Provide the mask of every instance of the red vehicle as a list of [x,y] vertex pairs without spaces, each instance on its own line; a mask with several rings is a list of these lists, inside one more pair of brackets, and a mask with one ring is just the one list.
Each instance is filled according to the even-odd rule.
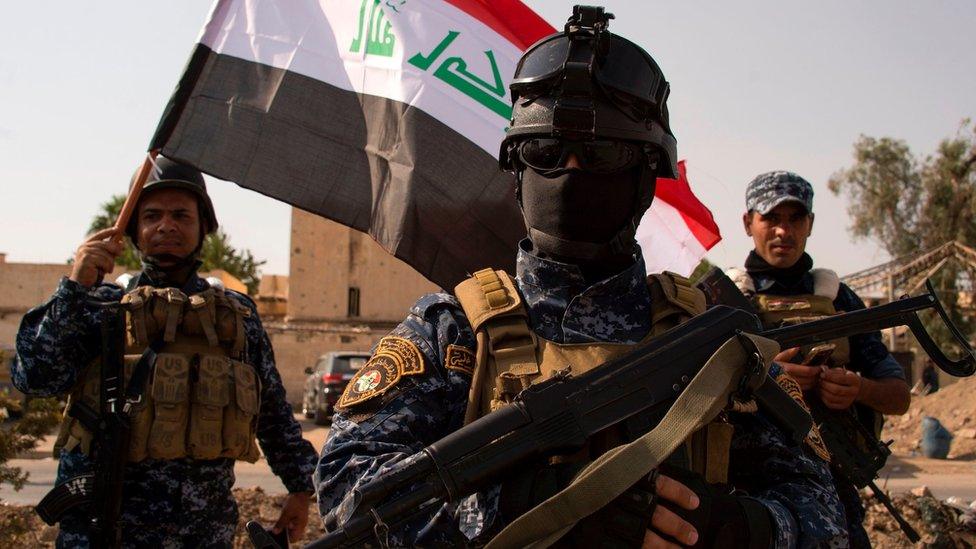
[[316,424],[323,425],[328,424],[334,411],[335,405],[349,381],[364,364],[369,357],[369,353],[349,351],[328,352],[320,357],[313,368],[306,368],[305,372],[308,376],[306,380],[303,396],[303,412],[308,419],[313,419]]

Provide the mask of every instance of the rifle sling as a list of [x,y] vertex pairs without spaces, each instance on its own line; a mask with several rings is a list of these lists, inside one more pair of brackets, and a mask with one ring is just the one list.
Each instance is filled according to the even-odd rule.
[[605,453],[581,471],[569,486],[512,522],[488,543],[487,549],[515,547],[545,548],[558,540],[580,520],[608,504],[649,473],[671,454],[694,432],[710,421],[726,407],[737,390],[753,352],[760,355],[763,368],[759,381],[767,379],[768,365],[780,348],[774,341],[749,334],[742,334],[728,340],[713,354],[655,428],[631,443],[617,447]]

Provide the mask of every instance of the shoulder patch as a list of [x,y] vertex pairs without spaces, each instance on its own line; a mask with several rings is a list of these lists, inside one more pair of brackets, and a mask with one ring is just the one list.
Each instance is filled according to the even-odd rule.
[[445,361],[445,366],[447,369],[457,371],[469,376],[473,376],[476,361],[476,357],[475,353],[462,346],[452,344],[448,346]]
[[[801,387],[795,379],[783,370],[775,379],[780,386],[809,413],[810,410],[804,399]],[[814,423],[805,441],[810,448],[822,459],[827,463],[831,463],[831,456],[821,436],[818,425]]]
[[393,336],[388,336],[381,339],[373,355],[349,382],[337,404],[337,409],[346,409],[384,394],[397,384],[405,376],[422,374],[425,370],[423,357],[416,345],[407,339]]

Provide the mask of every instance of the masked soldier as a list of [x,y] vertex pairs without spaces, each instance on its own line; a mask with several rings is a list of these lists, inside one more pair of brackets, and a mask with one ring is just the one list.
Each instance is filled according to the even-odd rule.
[[[657,176],[676,177],[676,143],[669,126],[666,104],[669,87],[655,61],[634,43],[607,32],[609,16],[601,8],[577,7],[564,30],[531,46],[519,62],[511,88],[514,100],[513,121],[501,146],[500,167],[514,172],[528,237],[519,244],[516,276],[486,268],[458,286],[454,296],[441,293],[422,297],[398,327],[378,343],[373,356],[346,388],[316,472],[319,506],[328,530],[343,525],[356,509],[355,489],[403,459],[467,423],[511,401],[518,392],[568,366],[575,375],[646,343],[653,337],[704,310],[704,297],[684,278],[670,273],[648,276],[634,233],[651,202]],[[638,484],[616,501],[577,524],[558,544],[607,547],[683,545],[761,547],[846,543],[839,506],[823,461],[790,441],[761,414],[745,413],[724,417],[719,430],[732,434],[712,447],[716,459],[692,459],[693,452],[677,451],[665,473]],[[611,447],[644,434],[623,428],[591,441],[582,453],[524,467],[508,482],[390,530],[389,545],[478,545],[562,487],[582,466]],[[384,365],[398,363],[402,376],[384,376]]]
[[[101,382],[103,304],[121,304],[125,327],[114,335],[123,346],[126,384],[138,387],[137,379],[147,380],[139,402],[129,412],[131,435],[126,452],[119,526],[123,545],[134,547],[231,547],[239,513],[232,493],[234,460],[257,461],[259,440],[268,462],[290,492],[275,528],[288,529],[293,538],[304,532],[316,458],[313,446],[302,438],[300,425],[295,421],[275,365],[270,341],[262,326],[253,302],[244,294],[213,287],[197,275],[202,239],[217,229],[217,220],[201,172],[160,157],[147,181],[126,233],[142,255],[143,269],[124,289],[100,282],[123,249],[112,228],[94,234],[78,248],[70,277],[63,279],[51,300],[25,314],[16,340],[18,357],[13,370],[14,384],[27,394],[68,396],[68,406],[54,453],[61,458],[52,502],[73,490],[70,482],[105,465],[93,464],[89,453],[99,444],[80,410],[98,414]],[[61,514],[58,547],[88,547],[96,502],[82,501]]]
[[[762,174],[749,183],[746,192],[746,212],[743,217],[746,234],[754,239],[754,249],[746,259],[745,269],[731,269],[727,274],[759,310],[764,324],[769,328],[865,308],[862,300],[829,269],[813,269],[813,260],[805,251],[806,242],[812,231],[814,216],[812,211],[813,189],[809,182],[792,172],[776,171]],[[832,342],[815,348],[796,348],[784,350],[775,359],[796,382],[808,400],[814,399],[831,410],[849,410],[871,431],[880,434],[882,414],[900,415],[906,412],[910,403],[910,393],[902,368],[882,343],[879,333],[875,332]],[[857,490],[851,483],[838,479],[837,489],[844,506],[852,547],[871,547],[863,525],[864,512]]]

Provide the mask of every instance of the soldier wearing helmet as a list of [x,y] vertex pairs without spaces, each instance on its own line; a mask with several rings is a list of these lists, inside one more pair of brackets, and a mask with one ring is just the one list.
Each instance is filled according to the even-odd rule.
[[[17,337],[18,358],[13,369],[14,383],[25,393],[40,395],[68,395],[68,407],[54,451],[60,461],[56,486],[39,506],[41,516],[60,521],[59,546],[80,547],[91,544],[94,493],[77,496],[77,481],[95,470],[99,440],[79,410],[98,411],[103,348],[100,331],[105,308],[98,303],[119,303],[125,316],[124,344],[127,394],[139,378],[148,380],[138,402],[128,413],[130,429],[117,534],[125,547],[231,547],[239,513],[232,493],[235,460],[255,461],[260,456],[257,444],[290,493],[275,529],[287,529],[294,539],[304,532],[312,486],[310,477],[315,465],[315,450],[304,438],[287,402],[270,344],[253,303],[246,295],[212,286],[197,274],[202,241],[219,226],[201,172],[160,156],[154,166],[125,232],[139,251],[144,267],[124,288],[101,282],[123,249],[113,228],[94,233],[78,248],[70,276],[63,279],[50,301],[26,313]],[[59,505],[45,508],[47,500]]]
[[[655,178],[676,176],[676,141],[670,129],[666,103],[670,88],[654,60],[636,44],[608,32],[609,15],[600,8],[578,6],[563,30],[532,45],[520,60],[511,85],[514,117],[500,150],[500,167],[514,173],[527,233],[518,250],[516,277],[487,267],[456,287],[454,294],[424,295],[401,324],[378,343],[374,354],[345,389],[316,472],[319,505],[328,531],[344,524],[356,509],[356,488],[455,429],[509,403],[523,389],[560,373],[579,374],[649,342],[653,337],[703,311],[705,298],[685,278],[669,273],[648,275],[635,236],[637,225],[653,199]],[[838,503],[823,462],[813,452],[793,443],[760,413],[727,414],[710,432],[725,432],[727,437],[696,433],[697,445],[691,441],[668,460],[669,464],[581,522],[557,541],[557,546],[663,547],[667,546],[809,546],[846,541]],[[647,432],[636,425],[615,426],[588,441],[583,451],[524,467],[503,484],[389,529],[389,545],[479,546],[527,511],[561,489],[592,459]],[[383,375],[391,361],[399,365],[400,376]],[[733,493],[732,485],[749,491]]]

